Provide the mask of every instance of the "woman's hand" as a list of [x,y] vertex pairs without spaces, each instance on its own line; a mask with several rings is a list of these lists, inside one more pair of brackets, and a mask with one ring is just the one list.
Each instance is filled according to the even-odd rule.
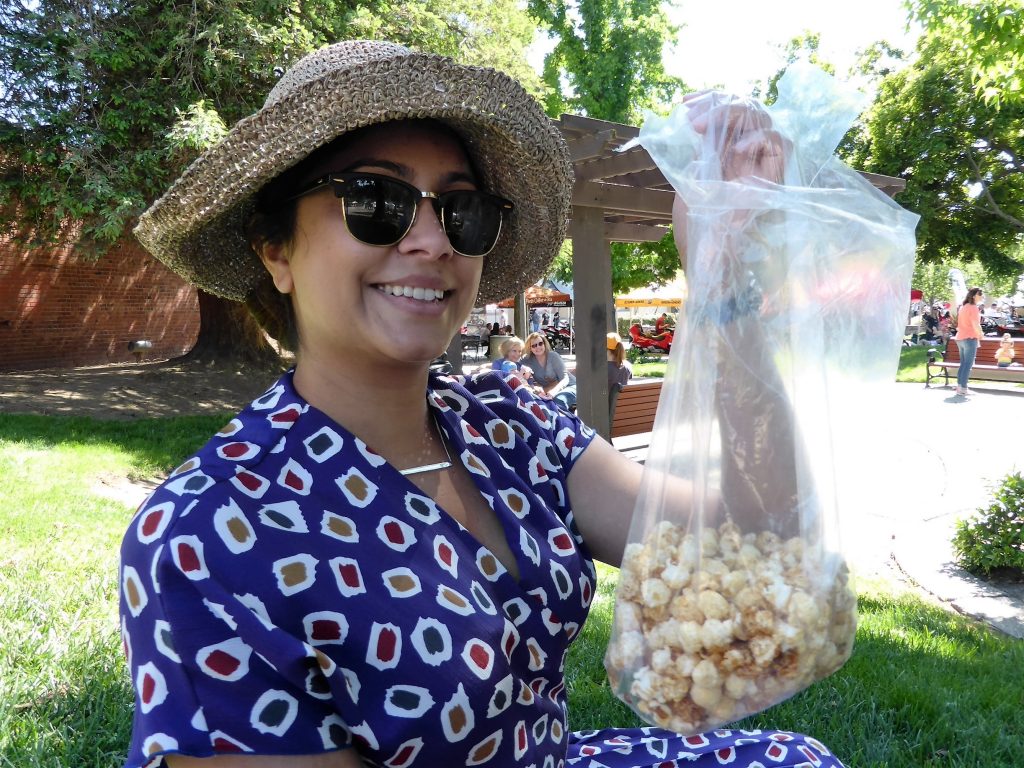
[[714,91],[703,91],[683,96],[683,102],[688,108],[687,115],[694,129],[710,146],[705,150],[717,154],[720,161],[721,178],[725,181],[759,180],[782,184],[785,156],[791,147],[790,142],[774,129],[771,117],[762,105],[750,99]]
[[[786,157],[791,148],[791,143],[773,128],[771,118],[761,105],[750,100],[715,91],[703,91],[683,96],[683,102],[688,108],[687,116],[696,132],[702,136],[707,144],[705,161],[717,156],[722,181],[758,183],[783,183]],[[684,272],[687,266],[687,206],[678,194],[673,203],[672,213],[674,237]]]
[[570,384],[570,379],[567,371],[558,381],[546,387],[546,393],[551,397],[555,396]]

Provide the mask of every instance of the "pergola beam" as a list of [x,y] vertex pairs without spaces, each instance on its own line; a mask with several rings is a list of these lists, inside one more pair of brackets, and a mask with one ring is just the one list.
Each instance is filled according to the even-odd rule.
[[603,131],[595,134],[586,136],[567,142],[570,158],[574,164],[600,157],[614,137],[614,131]]
[[592,180],[605,179],[639,172],[648,171],[656,168],[654,161],[645,150],[639,149],[611,155],[577,165],[575,169],[576,182]]
[[570,134],[574,132],[595,133],[599,131],[612,130],[620,138],[627,140],[638,137],[641,130],[637,127],[573,114],[563,113],[557,123],[562,130],[564,134]]
[[667,227],[659,226],[604,221],[604,240],[614,242],[655,242],[660,241],[668,231]]
[[589,181],[574,184],[571,201],[572,205],[588,208],[599,208],[608,213],[639,213],[660,216],[666,216],[670,219],[675,193],[671,191],[637,188],[620,185]]

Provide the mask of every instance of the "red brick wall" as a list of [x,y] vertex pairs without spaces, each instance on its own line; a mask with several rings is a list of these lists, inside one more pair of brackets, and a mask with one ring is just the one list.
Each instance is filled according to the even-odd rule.
[[145,359],[166,359],[184,354],[194,345],[200,326],[196,291],[145,252],[134,240],[124,240],[97,261],[76,255],[69,244],[26,250],[22,245],[0,239],[0,371],[65,368],[131,361],[136,358],[127,350],[128,341],[146,339],[154,344]]

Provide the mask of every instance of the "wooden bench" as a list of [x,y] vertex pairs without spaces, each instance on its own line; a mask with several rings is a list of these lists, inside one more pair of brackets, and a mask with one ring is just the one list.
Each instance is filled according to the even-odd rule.
[[652,431],[654,419],[662,386],[662,379],[627,384],[618,395],[616,400],[610,432],[612,438],[648,432]]
[[[975,362],[970,374],[970,379],[1024,383],[1024,366],[1016,365],[1001,368],[996,365],[994,355],[1000,340],[996,338],[984,338],[980,342]],[[929,349],[926,367],[926,387],[929,387],[932,379],[942,377],[945,385],[949,385],[951,376],[955,379],[960,363],[959,350],[955,341],[950,338],[940,360],[936,360],[936,349]],[[1016,363],[1024,357],[1024,345],[1015,340]]]

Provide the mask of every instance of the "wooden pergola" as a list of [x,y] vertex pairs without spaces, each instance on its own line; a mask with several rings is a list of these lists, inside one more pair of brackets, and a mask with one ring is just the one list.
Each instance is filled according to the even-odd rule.
[[[637,145],[622,153],[618,149],[639,134],[639,128],[565,113],[556,123],[567,142],[575,173],[569,234],[573,243],[573,262],[578,412],[583,421],[607,438],[610,432],[606,368],[605,334],[615,328],[611,275],[610,242],[654,242],[664,237],[670,224],[674,192],[645,149]],[[861,172],[877,188],[891,196],[905,188],[905,180]]]

